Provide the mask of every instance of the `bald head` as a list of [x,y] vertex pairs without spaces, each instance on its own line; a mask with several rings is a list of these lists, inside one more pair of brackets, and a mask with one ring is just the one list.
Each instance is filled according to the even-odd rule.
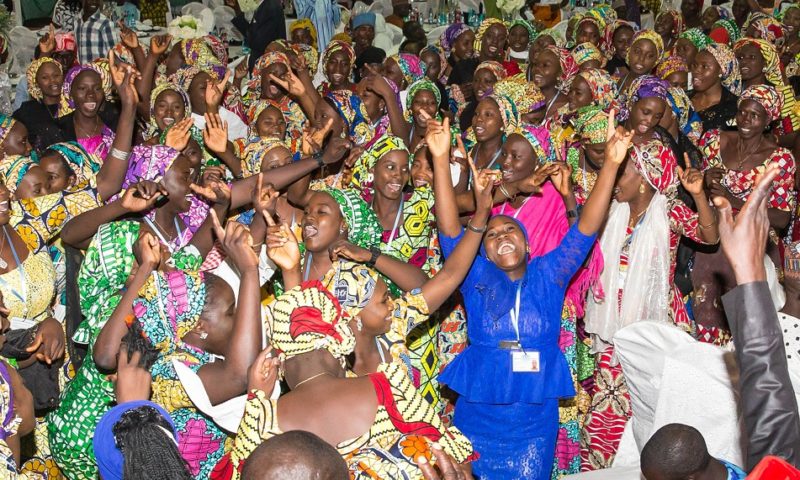
[[347,465],[336,449],[312,433],[298,430],[287,432],[269,439],[260,445],[246,460],[242,473],[242,480],[349,480]]
[[704,438],[698,430],[690,426],[676,423],[663,426],[651,437],[641,452],[641,471],[648,480],[681,480],[700,477],[708,467],[711,459]]

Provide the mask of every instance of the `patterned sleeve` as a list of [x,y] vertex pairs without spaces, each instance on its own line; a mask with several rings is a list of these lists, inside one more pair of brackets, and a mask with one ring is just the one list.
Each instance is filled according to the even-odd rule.
[[779,148],[774,151],[766,165],[773,164],[780,166],[780,172],[773,182],[772,191],[770,197],[770,207],[784,211],[794,211],[797,202],[794,182],[796,167],[795,161],[792,153],[788,150],[783,148]]
[[445,451],[453,457],[457,462],[462,463],[476,459],[477,455],[474,451],[471,443],[463,433],[455,427],[445,428],[440,417],[429,403],[416,390],[402,365],[392,363],[380,364],[378,373],[371,376],[378,396],[378,401],[387,411],[391,425],[379,425],[381,430],[393,428],[405,435],[420,435],[439,443]]
[[50,240],[59,234],[66,222],[76,216],[93,209],[98,208],[101,204],[97,189],[89,184],[84,187],[74,191],[66,191],[29,199],[24,199],[12,203],[12,213],[10,223],[32,252],[36,253],[47,245]]
[[713,129],[706,132],[701,138],[698,143],[698,147],[702,155],[702,170],[704,171],[710,168],[720,166],[720,131],[717,129]]
[[695,242],[702,244],[707,244],[701,237],[698,230],[699,220],[698,214],[692,210],[680,200],[676,200],[668,212],[669,221],[671,230],[677,234],[685,237]]
[[279,432],[277,421],[277,402],[270,399],[265,392],[258,390],[252,390],[249,394],[242,419],[239,426],[233,445],[230,458],[235,472],[241,470],[241,464],[259,445]]
[[391,332],[404,342],[406,337],[414,328],[427,320],[430,314],[426,301],[420,289],[415,289],[404,294],[399,298],[394,301],[394,309],[392,315],[392,324],[390,332]]

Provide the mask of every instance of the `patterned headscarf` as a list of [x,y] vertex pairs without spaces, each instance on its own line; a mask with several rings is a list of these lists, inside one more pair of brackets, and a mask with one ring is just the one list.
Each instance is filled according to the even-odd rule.
[[349,43],[339,40],[332,40],[323,52],[322,58],[323,72],[324,70],[324,66],[329,60],[332,55],[338,52],[343,52],[348,60],[351,71],[355,63],[356,57],[354,49]]
[[760,104],[766,111],[770,118],[770,122],[774,121],[780,118],[783,101],[781,95],[776,91],[774,87],[762,84],[749,87],[745,89],[738,101],[737,106],[740,106],[743,101],[748,100],[752,100]]
[[508,27],[509,31],[516,26],[523,26],[528,33],[529,37],[529,42],[534,40],[536,36],[536,31],[532,24],[526,20],[522,19],[517,19],[512,22]]
[[493,100],[497,105],[499,109],[503,125],[503,131],[505,136],[508,136],[516,131],[519,123],[519,115],[516,106],[511,98],[507,96],[495,93],[494,93],[484,98]]
[[93,71],[99,75],[106,100],[111,100],[112,88],[111,79],[107,70],[98,64],[94,63],[77,65],[69,70],[64,79],[57,117],[62,117],[74,111],[75,104],[71,96],[71,91],[72,85],[76,78],[82,73],[86,71]]
[[677,175],[677,163],[674,155],[659,142],[655,141],[650,141],[640,146],[634,145],[630,153],[630,158],[639,174],[654,188],[660,193],[668,196],[673,196],[677,191],[677,186],[679,182]]
[[27,88],[28,93],[31,98],[38,101],[42,101],[43,95],[36,81],[36,76],[41,66],[47,63],[52,63],[57,66],[60,73],[63,73],[62,68],[60,63],[50,57],[41,57],[34,60],[29,66],[26,72]]
[[446,55],[450,55],[454,43],[459,36],[465,32],[472,30],[468,25],[461,23],[456,23],[449,26],[441,35],[439,41]]
[[345,357],[353,351],[356,342],[355,337],[345,318],[338,300],[318,281],[307,281],[286,292],[275,300],[265,312],[271,333],[269,340],[281,359],[290,359],[296,356],[322,349],[326,350],[344,365]]
[[289,45],[291,50],[298,58],[303,58],[310,75],[313,78],[316,74],[319,62],[319,53],[315,47],[302,44],[293,43]]
[[664,11],[659,12],[656,18],[656,22],[661,17],[665,15],[670,15],[672,18],[672,31],[673,35],[677,36],[681,34],[684,30],[684,20],[682,14],[678,11],[673,9],[663,10]]
[[309,31],[312,41],[311,47],[317,48],[317,31],[310,19],[306,18],[301,18],[291,23],[289,30],[289,35],[296,30],[305,29]]
[[608,108],[617,96],[618,92],[617,84],[614,80],[604,69],[592,68],[578,72],[578,75],[586,81],[590,87],[595,104],[604,109]]
[[13,117],[0,114],[0,146],[4,142],[13,127],[17,121]]
[[677,37],[680,39],[686,39],[690,41],[699,51],[710,45],[714,43],[700,28],[690,28],[683,32]]
[[335,90],[326,94],[326,98],[330,99],[335,106],[338,113],[345,123],[345,127],[348,135],[353,142],[358,145],[363,145],[373,139],[374,131],[367,114],[366,107],[359,96],[355,93],[349,90]]
[[0,180],[8,188],[9,192],[13,195],[24,177],[32,166],[37,166],[30,157],[19,155],[5,155],[0,161]]
[[[712,39],[716,40],[720,43],[727,43],[730,45],[741,39],[741,31],[733,19],[720,19],[713,24],[711,31],[709,35]],[[724,30],[727,38],[724,42],[720,42],[716,37],[715,31],[720,29]]]
[[501,20],[496,18],[486,18],[480,25],[476,33],[474,44],[474,50],[477,55],[481,50],[482,40],[488,29],[495,25],[499,25],[506,29],[505,23]]
[[556,161],[556,154],[552,144],[549,132],[545,127],[537,126],[529,124],[521,124],[515,132],[525,138],[529,143],[533,149],[540,164],[546,164]]
[[652,42],[656,49],[656,58],[662,58],[664,51],[664,46],[662,37],[652,29],[645,29],[636,33],[632,39],[631,45],[631,49],[629,49],[626,61],[630,64],[630,54],[633,46],[637,41],[644,40],[648,40]]
[[251,73],[251,78],[247,85],[247,98],[253,101],[260,99],[261,95],[262,71],[274,63],[282,63],[289,69],[291,68],[289,59],[284,53],[272,51],[267,51],[256,62]]
[[497,81],[503,80],[507,77],[507,73],[504,67],[499,63],[495,61],[484,61],[479,64],[475,69],[475,74],[480,70],[485,69],[489,70],[495,77]]
[[152,146],[144,145],[137,145],[132,149],[129,161],[129,166],[121,189],[125,189],[132,185],[144,180],[159,183],[167,171],[180,154],[180,152],[166,145],[156,145]]
[[740,96],[742,89],[742,82],[738,62],[732,49],[726,45],[720,44],[713,44],[706,47],[704,50],[712,54],[721,69],[721,81],[722,85],[735,95]]
[[399,137],[391,135],[384,135],[371,145],[356,161],[352,169],[351,182],[351,186],[356,189],[363,191],[372,187],[373,179],[372,171],[379,160],[388,153],[394,151],[401,151],[407,156],[410,163],[411,157],[405,142]]
[[758,37],[778,46],[783,44],[785,35],[785,31],[783,25],[778,21],[772,17],[764,15],[759,17],[752,16],[750,22],[745,27],[745,31],[751,26],[753,26]]
[[267,154],[274,149],[278,147],[284,147],[290,149],[284,140],[272,137],[267,138],[258,138],[251,141],[244,147],[241,157],[241,164],[243,176],[248,177],[260,173],[263,161]]
[[667,77],[675,73],[682,72],[688,72],[688,67],[686,64],[686,60],[676,55],[671,55],[660,62],[656,66],[654,74],[663,80],[667,80]]
[[341,261],[334,265],[334,270],[330,285],[326,282],[328,289],[337,299],[345,313],[351,318],[356,317],[366,306],[374,294],[380,275],[375,270],[362,264],[349,261]]
[[759,50],[764,60],[764,71],[767,81],[774,86],[780,87],[784,84],[783,80],[782,71],[780,60],[776,47],[771,43],[762,39],[755,39],[747,37],[740,40],[734,45],[734,51],[739,49],[746,45],[755,45]]
[[658,98],[666,102],[669,85],[666,81],[660,79],[652,75],[643,75],[634,79],[629,88],[630,95],[625,106],[621,111],[619,116],[620,120],[627,120],[630,116],[632,110],[635,103],[644,98]]
[[520,115],[527,114],[545,105],[545,99],[540,89],[532,82],[527,81],[525,74],[521,73],[497,82],[493,88],[493,93],[506,96],[512,99]]
[[140,297],[134,301],[133,311],[137,321],[141,327],[143,336],[164,355],[179,349],[185,349],[191,352],[199,351],[196,347],[184,342],[183,337],[195,328],[205,305],[207,289],[201,272],[187,272],[180,270],[159,271],[149,276],[145,284],[140,290]]
[[417,93],[421,91],[429,91],[434,95],[437,106],[441,103],[441,93],[436,85],[431,80],[425,77],[415,82],[409,86],[406,99],[407,107],[405,113],[405,117],[407,121],[410,121],[412,116],[412,104]]
[[584,143],[595,144],[606,142],[608,115],[603,109],[595,105],[580,108],[574,122],[575,135]]
[[[422,54],[426,52],[431,52],[438,56],[440,63],[440,75],[437,80],[443,84],[443,85],[447,83],[447,75],[444,73],[448,65],[447,57],[445,51],[440,47],[436,45],[429,45],[420,50],[420,58],[422,58]],[[430,66],[426,64],[426,70],[430,70]]]
[[201,73],[206,73],[212,80],[217,81],[220,79],[214,70],[203,70],[195,66],[183,66],[170,76],[167,78],[167,82],[176,84],[185,91],[188,92],[195,77]]
[[380,244],[382,228],[376,215],[367,203],[362,199],[358,190],[352,189],[345,189],[325,188],[323,191],[329,194],[337,203],[348,227],[348,241],[362,248],[368,249]]
[[608,23],[603,33],[600,48],[608,59],[610,59],[614,56],[616,52],[613,41],[614,33],[620,28],[624,26],[632,29],[635,34],[639,29],[638,24],[624,20],[617,19],[610,23]]
[[101,163],[97,157],[88,153],[78,142],[72,141],[68,142],[57,143],[49,146],[47,150],[57,153],[67,164],[76,176],[76,184],[80,184],[87,181],[96,176],[101,167]]
[[[172,91],[178,94],[184,103],[184,118],[191,116],[191,106],[188,94],[178,83],[162,82],[157,85],[152,91],[151,95],[150,110],[150,116],[144,138],[148,139],[153,137],[159,132],[159,128],[155,118],[155,113],[156,103],[159,95],[166,91]],[[180,119],[175,119],[176,123]]]
[[594,24],[597,28],[601,38],[606,26],[605,19],[601,18],[597,12],[593,10],[589,10],[582,16],[580,20],[576,22],[573,31],[573,39],[575,39],[579,30],[581,25],[586,22],[590,22]]
[[605,57],[601,53],[599,49],[593,44],[588,42],[584,42],[574,47],[571,54],[576,63],[579,67],[584,63],[593,60],[597,60],[602,68],[605,65],[606,61]]
[[401,53],[388,57],[395,61],[402,72],[407,85],[409,85],[425,76],[427,68],[426,64],[420,61],[419,57],[406,53]]
[[574,59],[568,50],[556,46],[550,45],[545,48],[545,51],[549,51],[554,54],[559,60],[560,68],[561,72],[558,79],[556,87],[558,90],[565,94],[569,91],[572,81],[579,70],[578,66]]
[[691,101],[685,91],[681,88],[669,87],[666,99],[676,118],[680,130],[692,143],[697,144],[703,132],[702,120],[693,107]]

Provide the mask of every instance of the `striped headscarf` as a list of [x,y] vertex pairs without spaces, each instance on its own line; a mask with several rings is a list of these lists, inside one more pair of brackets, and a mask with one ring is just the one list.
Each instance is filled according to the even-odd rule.
[[690,99],[684,90],[680,88],[670,87],[667,91],[666,99],[668,104],[676,118],[680,130],[695,146],[699,141],[703,132],[702,120],[694,109]]
[[404,141],[399,137],[391,135],[384,135],[363,152],[353,165],[350,185],[357,190],[362,191],[372,188],[373,180],[372,171],[379,160],[385,155],[393,151],[399,151],[404,153],[411,162],[411,157]]
[[600,67],[605,66],[606,60],[596,45],[589,42],[585,42],[575,46],[572,51],[571,54],[576,63],[579,67],[584,63],[593,60],[599,61]]
[[738,62],[732,49],[726,45],[720,44],[712,44],[704,48],[704,51],[708,51],[716,59],[721,71],[721,82],[723,86],[736,96],[740,96],[742,89],[742,82]]
[[277,138],[269,137],[267,138],[257,138],[249,142],[244,148],[241,157],[241,165],[243,176],[247,177],[258,174],[262,171],[262,163],[267,154],[276,148],[281,147],[285,147],[288,151],[289,147],[286,142]]
[[759,49],[764,61],[764,71],[767,81],[775,87],[779,87],[783,85],[782,67],[776,47],[771,43],[763,39],[757,39],[746,37],[735,43],[734,47],[734,52],[747,45],[754,45]]
[[322,64],[324,70],[324,66],[329,60],[332,55],[338,52],[344,52],[349,62],[351,71],[355,63],[356,57],[354,49],[349,43],[339,40],[332,40],[325,49],[322,56]]
[[631,45],[631,49],[629,49],[626,61],[630,64],[631,62],[630,57],[630,53],[635,43],[642,40],[648,40],[653,43],[656,49],[656,58],[661,59],[664,52],[664,46],[662,37],[652,29],[645,29],[636,33],[632,39]]
[[27,89],[29,95],[33,100],[41,101],[43,97],[43,94],[36,81],[36,76],[40,68],[47,63],[52,63],[57,67],[59,72],[63,74],[62,66],[59,62],[50,57],[40,57],[40,58],[33,60],[26,71]]
[[474,44],[474,50],[477,56],[481,50],[482,44],[482,40],[488,29],[495,25],[499,25],[503,27],[507,31],[505,23],[501,20],[496,18],[486,18],[480,25],[476,33]]
[[556,88],[563,93],[567,93],[575,76],[579,70],[578,66],[574,59],[568,50],[555,46],[551,45],[546,47],[545,51],[549,51],[554,54],[559,59],[560,69],[561,71],[557,83]]
[[601,39],[606,26],[605,20],[601,18],[595,13],[591,10],[583,15],[580,20],[576,22],[572,31],[573,37],[571,38],[576,39],[579,31],[582,24],[589,22],[595,24]]
[[326,188],[321,191],[328,193],[337,203],[348,228],[348,241],[362,248],[368,249],[380,244],[383,229],[375,213],[369,205],[361,198],[360,191],[352,188],[344,189]]
[[[191,106],[189,97],[186,91],[179,84],[167,82],[163,82],[156,85],[151,94],[150,111],[150,117],[148,121],[146,132],[144,134],[144,138],[147,139],[151,138],[160,132],[155,117],[155,113],[156,103],[159,95],[166,91],[172,91],[178,94],[184,103],[184,114],[183,118],[188,118],[191,114]],[[176,122],[180,120],[175,118]]]
[[676,55],[671,55],[660,62],[656,66],[654,74],[663,80],[667,80],[667,78],[674,73],[683,72],[688,72],[688,67],[684,59]]
[[520,26],[524,27],[527,32],[529,37],[529,41],[533,41],[536,36],[536,30],[531,23],[526,20],[522,19],[517,19],[512,22],[508,27],[509,31],[516,26]]
[[[733,19],[720,19],[713,24],[709,37],[718,42],[719,43],[725,43],[732,45],[741,38],[741,31]],[[723,38],[717,38],[721,32],[724,31],[725,35],[722,35]]]
[[770,122],[780,119],[782,106],[782,99],[780,94],[771,86],[761,84],[749,87],[743,92],[738,101],[737,106],[740,106],[743,101],[748,100],[752,100],[760,104],[766,111],[770,118]]
[[[575,134],[583,143],[594,144],[602,143],[606,142],[608,115],[603,109],[596,105],[592,105],[579,109],[574,122]],[[576,168],[577,164],[572,167]]]
[[522,124],[512,133],[517,133],[527,140],[533,149],[540,164],[546,164],[556,161],[556,154],[552,144],[549,132],[545,127],[528,124]]
[[759,38],[763,39],[777,46],[782,45],[785,39],[785,31],[782,23],[781,23],[772,17],[765,15],[761,15],[751,14],[751,17],[745,25],[743,30],[747,31],[752,26],[755,31],[755,35]]

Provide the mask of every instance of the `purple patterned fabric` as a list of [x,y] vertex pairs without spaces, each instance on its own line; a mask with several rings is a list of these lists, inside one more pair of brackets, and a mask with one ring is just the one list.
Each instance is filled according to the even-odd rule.
[[456,39],[463,33],[472,29],[464,23],[457,23],[449,26],[440,37],[440,43],[445,52],[446,55],[449,55]]

